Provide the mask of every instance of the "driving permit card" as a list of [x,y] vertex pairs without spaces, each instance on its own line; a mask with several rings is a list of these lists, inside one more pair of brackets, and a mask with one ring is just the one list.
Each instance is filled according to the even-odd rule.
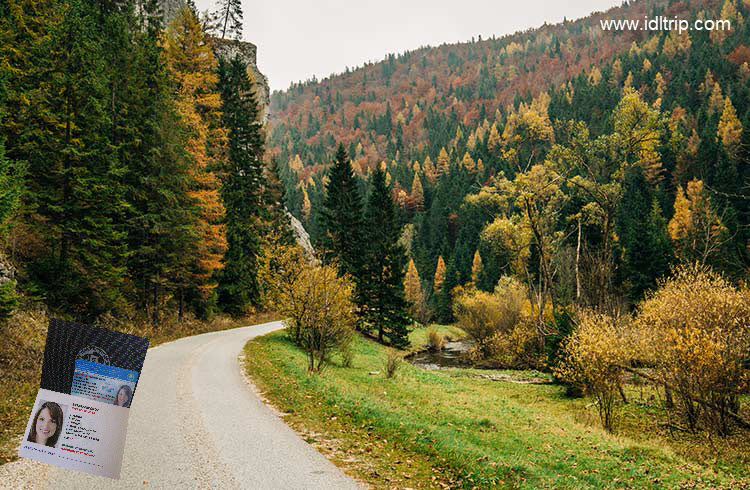
[[138,376],[137,372],[121,368],[101,364],[77,358],[70,394],[93,400],[129,408]]
[[19,450],[19,456],[51,464],[100,476],[119,479],[126,437],[129,409],[127,408],[48,390],[40,389]]
[[51,319],[46,340],[40,387],[34,407],[30,415],[19,452],[20,456],[96,475],[119,479],[126,438],[128,416],[149,343],[148,339],[106,329]]

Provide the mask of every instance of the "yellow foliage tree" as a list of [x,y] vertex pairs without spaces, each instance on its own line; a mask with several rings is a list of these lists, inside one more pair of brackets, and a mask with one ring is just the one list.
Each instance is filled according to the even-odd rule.
[[490,132],[487,143],[488,148],[490,151],[494,151],[500,146],[501,142],[501,138],[497,128],[496,123],[493,123],[490,129]]
[[441,176],[446,175],[450,172],[450,159],[448,153],[444,147],[440,151],[438,157],[437,176]]
[[412,199],[414,199],[416,205],[419,210],[423,209],[424,203],[424,192],[419,173],[415,173],[412,185],[411,194]]
[[176,84],[177,96],[177,109],[183,122],[191,131],[186,147],[192,161],[190,173],[194,182],[190,194],[199,207],[198,233],[200,238],[196,243],[196,257],[192,276],[204,297],[208,297],[217,284],[213,279],[218,271],[223,268],[222,259],[227,248],[225,229],[222,223],[225,212],[220,195],[220,180],[213,170],[227,143],[227,133],[220,128],[220,113],[221,101],[217,88],[218,78],[216,69],[217,64],[208,39],[193,11],[187,7],[180,10],[176,18],[165,31],[164,48],[166,63]]
[[405,279],[405,297],[412,305],[416,305],[421,301],[422,297],[421,282],[415,265],[413,259],[410,259]]
[[446,267],[443,257],[439,256],[434,277],[433,286],[433,290],[437,292],[442,290],[442,287],[445,280],[446,271]]
[[694,179],[687,184],[687,195],[680,186],[674,203],[675,213],[668,225],[668,232],[674,244],[675,252],[678,258],[685,262],[697,261],[704,265],[710,257],[718,252],[725,240],[726,228],[714,208],[710,196],[703,190],[703,181]]
[[750,381],[744,364],[750,356],[750,293],[746,290],[739,290],[728,281],[705,266],[695,265],[683,265],[675,275],[640,306],[636,322],[640,347],[640,361],[654,367],[656,376],[679,398],[680,403],[668,408],[676,410],[692,430],[701,424],[720,434],[728,434],[733,421],[749,427],[750,423],[740,417],[740,397],[750,386]]
[[430,183],[434,183],[437,177],[437,172],[435,168],[433,163],[428,155],[425,159],[423,164],[423,168],[424,174]]
[[479,276],[482,271],[483,265],[481,257],[479,250],[476,250],[472,262],[472,266],[471,273],[472,283],[476,286],[479,280]]
[[738,117],[730,98],[727,96],[725,99],[722,114],[719,122],[717,135],[730,155],[736,156],[740,144],[743,127]]

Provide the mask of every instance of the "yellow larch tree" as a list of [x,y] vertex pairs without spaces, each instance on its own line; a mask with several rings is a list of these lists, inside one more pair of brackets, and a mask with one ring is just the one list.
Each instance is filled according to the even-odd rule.
[[422,295],[420,279],[413,259],[410,259],[405,279],[405,297],[412,305],[416,305],[421,301]]
[[483,268],[483,264],[478,248],[475,252],[472,263],[471,276],[472,283],[476,286],[479,280],[479,276]]
[[719,122],[717,135],[727,151],[732,156],[736,156],[740,144],[743,127],[738,117],[730,98],[726,96],[721,117]]
[[411,192],[411,197],[414,201],[418,210],[422,211],[424,204],[424,192],[419,173],[417,172],[414,176]]
[[701,180],[691,180],[687,186],[687,193],[680,187],[674,204],[675,210],[674,216],[668,225],[668,232],[674,244],[677,257],[684,262],[692,262],[696,261],[705,264],[711,256],[718,252],[724,242],[727,229],[722,222],[721,217],[716,213],[711,198],[705,191]]
[[450,158],[448,153],[444,147],[440,151],[438,156],[437,175],[440,176],[447,175],[450,171]]
[[437,177],[437,172],[434,165],[428,154],[428,156],[425,159],[423,166],[424,175],[428,180],[431,184],[434,183]]
[[191,134],[185,147],[191,158],[190,172],[193,182],[190,194],[199,208],[197,230],[200,239],[196,241],[195,262],[191,276],[194,282],[204,296],[208,297],[217,284],[214,280],[216,273],[223,268],[222,259],[227,248],[225,228],[222,223],[225,212],[220,195],[221,181],[213,171],[219,158],[224,154],[227,142],[226,131],[220,128],[220,112],[221,102],[218,90],[217,62],[213,54],[209,41],[193,11],[187,7],[180,10],[176,18],[164,33],[164,47],[166,63],[176,84],[177,96],[177,110]]
[[443,258],[441,254],[438,258],[433,284],[433,290],[437,292],[442,290],[442,287],[445,280],[446,270],[446,266]]

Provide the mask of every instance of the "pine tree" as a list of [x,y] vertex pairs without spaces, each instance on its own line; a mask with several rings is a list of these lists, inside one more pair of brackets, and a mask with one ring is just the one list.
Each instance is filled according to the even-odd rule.
[[223,181],[222,194],[226,215],[228,249],[225,258],[225,264],[219,287],[219,300],[226,310],[234,314],[240,314],[260,300],[257,279],[257,258],[260,247],[260,220],[263,210],[263,162],[264,142],[257,104],[252,85],[248,77],[246,65],[238,56],[228,62],[222,59],[219,64],[219,73],[224,127],[228,130],[229,150],[223,170]]
[[242,24],[243,16],[241,0],[218,0],[217,5],[217,9],[211,16],[211,24],[210,28],[216,35],[222,39],[228,36],[238,40],[242,37]]
[[325,190],[322,213],[324,259],[328,261],[336,258],[339,262],[340,272],[351,274],[356,282],[362,263],[362,250],[364,243],[364,226],[361,197],[356,179],[349,159],[344,147],[340,144],[336,154],[335,161],[328,174],[329,180]]
[[389,344],[402,348],[409,344],[407,327],[410,322],[404,290],[404,282],[406,259],[405,251],[399,243],[400,231],[395,209],[383,170],[377,169],[372,175],[368,202],[365,215],[365,258],[357,284],[361,294],[357,294],[357,300],[365,329],[376,329],[378,338],[382,343],[387,336]]

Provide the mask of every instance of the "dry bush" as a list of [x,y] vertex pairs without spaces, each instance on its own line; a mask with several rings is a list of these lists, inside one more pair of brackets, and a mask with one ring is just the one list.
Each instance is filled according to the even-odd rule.
[[458,297],[455,303],[455,315],[458,320],[458,325],[474,340],[481,343],[498,333],[510,333],[521,318],[526,295],[524,287],[515,279],[504,277],[499,281],[494,293],[490,294],[483,291],[470,291]]
[[394,349],[389,349],[385,362],[384,370],[387,378],[394,378],[402,362],[402,358],[398,351]]
[[676,399],[671,413],[679,415],[692,431],[701,425],[720,435],[727,435],[734,423],[747,424],[739,415],[741,395],[749,391],[750,377],[746,364],[750,356],[750,291],[739,290],[722,277],[704,266],[693,265],[680,267],[673,277],[640,305],[636,324],[639,334],[639,352],[642,361],[654,367],[667,390],[668,401],[673,394]]
[[443,350],[445,344],[445,340],[444,336],[439,333],[433,326],[428,329],[428,349],[434,352],[438,352]]
[[[530,317],[524,317],[508,332],[497,332],[485,342],[489,353],[484,360],[489,362],[492,366],[499,366],[510,369],[536,369],[541,370],[547,368],[544,359],[544,353],[539,344],[537,327]],[[477,351],[471,351],[470,356],[476,356]],[[479,357],[474,360],[480,361]]]
[[454,307],[459,326],[476,342],[470,353],[470,357],[475,361],[486,361],[505,367],[540,367],[538,333],[531,319],[531,312],[524,287],[517,280],[504,276],[499,282],[493,294],[480,291],[470,291],[457,298]]
[[614,407],[623,382],[623,367],[630,364],[629,353],[630,349],[626,340],[628,336],[625,332],[624,321],[601,314],[584,311],[578,314],[575,330],[564,344],[564,360],[555,370],[555,374],[562,380],[572,384],[579,384],[583,386],[586,393],[595,399],[601,421],[604,428],[611,431],[614,426]]
[[347,276],[339,277],[337,264],[321,265],[307,261],[301,248],[290,246],[276,246],[270,248],[261,260],[261,277],[265,286],[264,301],[285,317],[289,336],[308,355],[308,370],[312,372],[320,372],[334,351],[346,352],[354,336],[354,328],[356,321],[352,299],[354,287],[352,282]]

